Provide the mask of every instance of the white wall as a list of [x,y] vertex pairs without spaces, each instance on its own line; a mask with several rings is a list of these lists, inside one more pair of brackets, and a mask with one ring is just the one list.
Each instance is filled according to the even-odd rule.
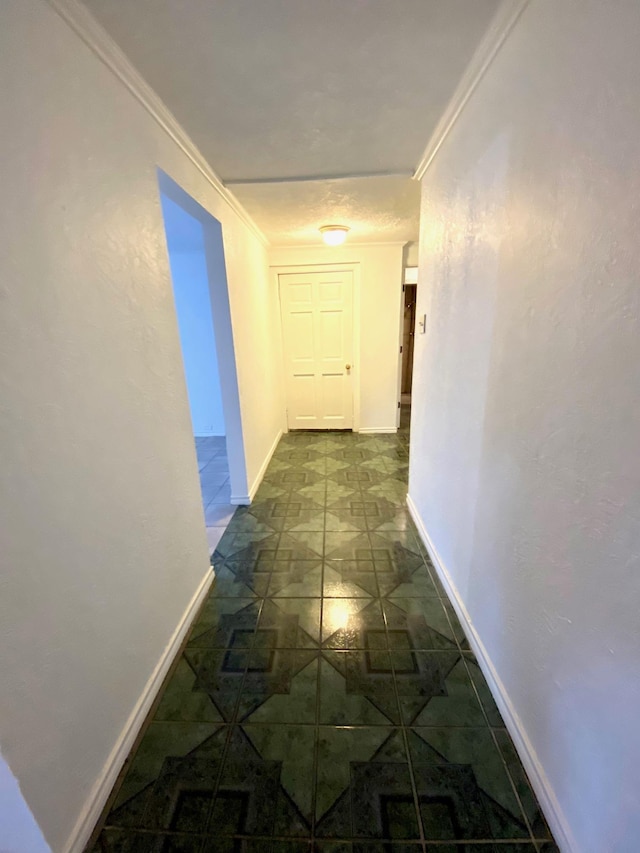
[[224,436],[225,428],[216,344],[212,316],[212,309],[202,227],[199,221],[162,193],[161,198],[180,339],[193,431],[195,436]]
[[557,814],[551,815],[563,849],[586,853],[635,853],[640,839],[640,304],[640,109],[639,5],[633,0],[615,2],[532,0],[425,175],[423,187],[418,313],[427,313],[427,334],[415,339],[410,494],[436,550],[454,583],[530,743]]
[[293,247],[271,248],[269,258],[272,269],[284,272],[280,267],[291,266],[337,264],[353,264],[358,266],[359,296],[355,301],[356,339],[359,335],[360,415],[360,430],[396,431],[397,405],[399,397],[398,368],[402,294],[403,256],[403,244],[369,244],[351,245],[347,243],[340,247],[325,247],[319,242],[318,247]]
[[0,554],[0,748],[52,850],[62,852],[141,693],[209,567],[196,464],[155,167],[159,165],[222,222],[238,370],[248,481],[256,476],[283,422],[278,344],[270,330],[278,306],[267,272],[265,249],[193,163],[107,67],[43,0],[4,0],[0,30],[0,113],[3,118],[1,173],[4,202],[0,210]]
[[404,250],[404,266],[417,266],[419,258],[419,245],[418,241],[406,243]]

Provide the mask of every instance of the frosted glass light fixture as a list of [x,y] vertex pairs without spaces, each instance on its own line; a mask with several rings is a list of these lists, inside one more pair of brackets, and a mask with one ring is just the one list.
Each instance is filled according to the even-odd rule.
[[338,246],[345,242],[349,227],[341,225],[326,225],[319,228],[323,241],[330,246]]

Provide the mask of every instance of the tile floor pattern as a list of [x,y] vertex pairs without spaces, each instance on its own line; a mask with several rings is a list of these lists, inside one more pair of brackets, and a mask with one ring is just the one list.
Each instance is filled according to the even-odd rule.
[[237,509],[213,557],[217,580],[126,775],[94,851],[153,853],[410,853],[550,853],[557,850],[487,686],[405,508],[408,454],[406,431],[396,436],[364,436],[348,433],[290,433],[281,440],[253,505]]
[[195,440],[207,537],[211,554],[220,540],[236,508],[230,504],[231,490],[225,436],[217,437],[196,437]]

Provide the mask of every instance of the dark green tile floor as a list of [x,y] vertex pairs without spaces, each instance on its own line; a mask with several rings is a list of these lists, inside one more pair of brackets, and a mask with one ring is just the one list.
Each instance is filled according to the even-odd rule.
[[487,686],[405,508],[409,436],[404,429],[396,436],[364,436],[348,433],[292,433],[282,438],[252,507],[237,509],[213,557],[217,580],[125,776],[94,850],[115,852],[248,853],[424,853],[550,853],[557,850]]

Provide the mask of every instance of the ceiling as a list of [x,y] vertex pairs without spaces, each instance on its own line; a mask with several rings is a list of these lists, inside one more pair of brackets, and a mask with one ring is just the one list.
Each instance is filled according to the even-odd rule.
[[388,177],[330,180],[318,182],[284,182],[233,186],[232,190],[238,199],[251,214],[274,245],[311,244],[319,241],[318,227],[323,224],[347,224],[350,228],[349,241],[366,242],[370,241],[405,242],[416,240],[420,197],[420,184],[409,177]]
[[500,5],[500,0],[134,0],[83,0],[175,116],[208,161],[275,245],[316,241],[318,226],[335,220],[351,226],[358,241],[417,240],[419,187],[411,177],[429,138]]

